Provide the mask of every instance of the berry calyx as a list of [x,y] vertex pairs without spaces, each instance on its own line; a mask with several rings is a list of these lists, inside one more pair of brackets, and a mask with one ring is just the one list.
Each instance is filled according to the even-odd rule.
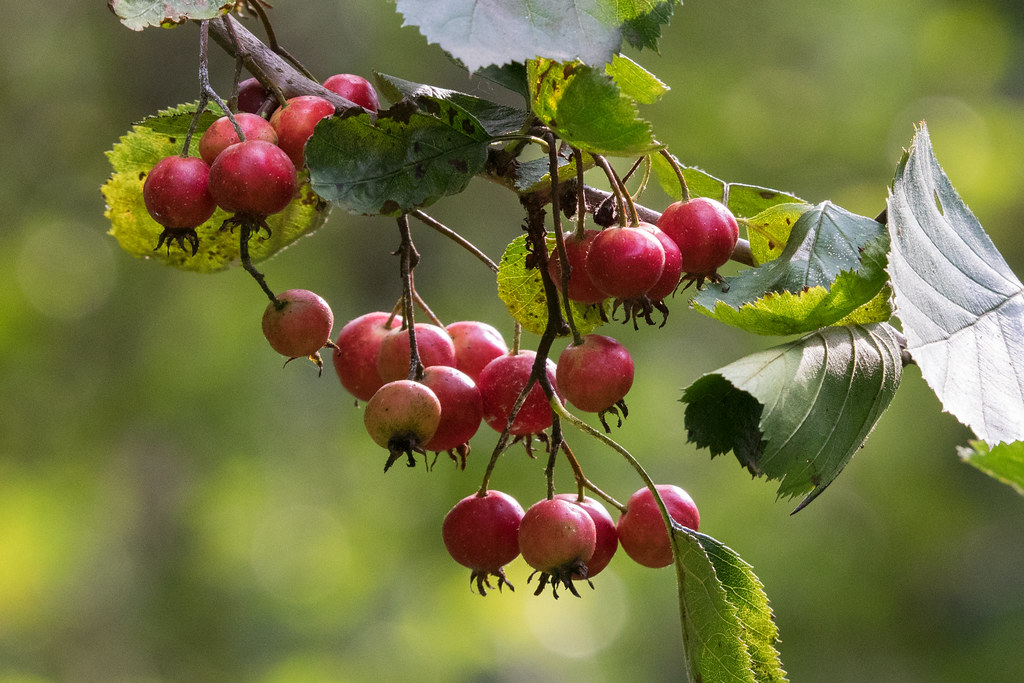
[[[592,280],[588,272],[586,263],[587,257],[594,240],[603,231],[593,230],[585,230],[582,237],[577,237],[576,233],[566,235],[564,239],[565,250],[571,270],[569,280],[567,297],[574,301],[587,304],[595,304],[603,302],[608,296]],[[548,273],[558,291],[562,293],[562,281],[563,277],[559,252],[556,248],[550,255],[548,261]]]
[[564,499],[553,498],[540,501],[529,508],[524,515],[519,528],[519,548],[524,560],[541,575],[535,595],[540,594],[549,582],[552,587],[552,593],[557,600],[558,584],[563,584],[573,595],[580,597],[573,583],[574,577],[587,578],[588,572],[587,563],[594,554],[597,540],[595,524],[589,513],[581,507]]
[[[378,371],[384,382],[410,377],[410,342],[408,328],[403,329],[399,328],[391,331],[382,339],[377,362]],[[427,323],[416,323],[414,329],[418,354],[421,364],[425,367],[439,365],[455,367],[455,349],[451,338],[443,328]]]
[[414,452],[425,453],[423,446],[432,438],[440,422],[441,406],[437,397],[430,388],[418,382],[407,380],[397,380],[383,385],[367,403],[364,413],[364,425],[374,442],[390,451],[384,469],[385,473],[400,456],[406,454],[409,468],[415,466]]
[[217,208],[209,186],[210,167],[202,159],[194,157],[170,156],[162,159],[149,171],[143,186],[143,197],[147,210],[152,218],[164,228],[158,240],[157,250],[166,242],[176,241],[184,251],[185,241],[189,242],[193,257],[198,251],[198,237],[194,229],[207,221]]
[[681,265],[689,280],[698,280],[698,286],[704,278],[717,278],[717,269],[729,260],[738,240],[738,225],[734,215],[726,206],[716,200],[705,197],[700,197],[684,202],[676,202],[667,207],[657,224],[679,247],[681,254]]
[[333,325],[333,313],[327,303],[318,295],[305,289],[292,289],[277,295],[277,302],[271,302],[264,311],[262,325],[264,335],[274,350],[289,358],[286,363],[299,357],[307,357],[314,362],[322,373],[323,364],[319,352],[321,348],[333,346],[330,337]]
[[278,134],[278,143],[298,170],[304,167],[304,148],[307,141],[311,136],[316,125],[320,120],[334,114],[334,105],[321,97],[306,95],[288,99],[285,105],[274,112],[270,119],[270,124]]
[[[651,490],[645,487],[635,492],[628,501],[626,511],[616,524],[620,544],[629,557],[643,566],[658,568],[672,564],[673,558],[670,538]],[[693,500],[685,490],[673,485],[656,485],[656,489],[664,502],[672,520],[681,525],[696,531],[699,525],[699,513]]]
[[[199,152],[205,162],[212,165],[221,152],[228,147],[241,141],[230,119],[225,116],[216,120],[203,134],[199,143]],[[271,143],[276,144],[278,139],[275,131],[265,119],[254,114],[242,112],[233,115],[245,135],[246,140],[264,140]]]
[[621,343],[610,337],[594,334],[583,336],[581,344],[571,344],[562,351],[557,364],[556,377],[559,388],[564,397],[577,408],[586,412],[603,413],[607,411],[620,412],[623,418],[628,413],[623,398],[632,386],[634,375],[634,366],[630,353]]
[[465,373],[476,382],[483,368],[494,358],[507,354],[509,349],[501,333],[494,327],[486,323],[475,321],[459,321],[448,324],[445,329],[451,337],[455,349],[456,359],[456,368]]
[[486,589],[492,589],[489,579],[492,575],[498,579],[496,587],[500,590],[505,584],[514,592],[514,588],[505,575],[504,566],[519,556],[519,531],[524,510],[512,496],[499,491],[489,490],[484,495],[474,494],[459,501],[447,514],[442,525],[442,537],[447,550],[453,559],[471,570],[470,581],[475,584],[481,596],[486,595]]
[[343,387],[359,400],[368,401],[384,383],[377,368],[377,364],[381,343],[385,335],[401,326],[402,316],[395,316],[392,320],[389,312],[371,312],[358,317],[345,324],[337,337],[332,358],[336,372]]
[[425,368],[421,382],[434,392],[441,405],[440,421],[433,437],[423,445],[424,450],[440,452],[445,451],[464,468],[469,450],[469,441],[478,430],[482,420],[482,403],[480,393],[476,385],[469,376],[455,368],[437,365]]
[[596,500],[585,496],[582,501],[577,494],[562,493],[554,495],[555,499],[560,499],[568,501],[583,508],[589,515],[595,524],[596,534],[596,540],[595,551],[587,563],[587,576],[573,575],[574,579],[585,578],[589,580],[598,574],[608,565],[618,549],[618,536],[615,522],[604,506]]
[[587,255],[586,269],[595,285],[609,296],[619,299],[640,298],[659,281],[664,267],[665,253],[658,240],[647,231],[634,227],[615,227],[603,230],[594,240]]
[[268,216],[284,209],[291,201],[297,189],[297,176],[295,167],[281,148],[264,140],[248,140],[230,146],[220,153],[210,168],[210,192],[217,204],[223,209],[261,222]]
[[[478,384],[483,402],[483,416],[488,425],[500,433],[504,431],[511,411],[519,396],[529,379],[536,356],[534,351],[522,350],[515,354],[508,354],[495,358],[481,371]],[[522,406],[511,425],[510,433],[515,436],[538,435],[552,424],[551,409],[542,387],[536,382],[531,388]],[[547,377],[557,394],[556,365],[548,358],[546,364]]]
[[358,75],[344,73],[334,75],[326,79],[323,84],[325,88],[358,105],[372,112],[379,111],[379,99],[375,90],[368,80]]

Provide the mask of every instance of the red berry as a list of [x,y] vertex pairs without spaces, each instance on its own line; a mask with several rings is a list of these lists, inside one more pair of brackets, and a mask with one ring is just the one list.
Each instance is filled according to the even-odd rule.
[[[581,507],[588,513],[595,524],[596,534],[595,552],[587,563],[587,579],[592,578],[602,571],[608,564],[618,549],[618,536],[614,520],[603,505],[594,499],[587,497],[580,501],[577,494],[557,494],[554,498],[566,500]],[[580,575],[573,575],[574,579],[585,578]]]
[[270,95],[270,94],[256,78],[250,78],[239,82],[238,91],[237,107],[239,111],[254,114],[259,110],[263,103]]
[[[471,378],[455,368],[437,365],[425,368],[421,382],[431,389],[437,397],[441,406],[440,422],[434,435],[423,447],[428,451],[448,451],[462,447],[468,451],[468,442],[477,431],[482,421],[482,404],[479,390]],[[465,457],[462,456],[462,466],[465,467]]]
[[474,321],[461,321],[448,324],[446,329],[452,339],[455,349],[457,369],[465,373],[476,382],[482,369],[494,358],[508,353],[509,349],[500,332],[490,324]]
[[385,326],[392,314],[385,312],[371,312],[350,321],[341,330],[336,340],[333,356],[334,367],[343,387],[359,400],[368,401],[384,383],[377,368],[377,363],[381,342],[386,334],[401,325],[402,317],[396,315],[390,326]]
[[489,575],[498,577],[498,589],[504,584],[515,590],[505,577],[504,566],[519,556],[519,530],[524,511],[517,501],[507,494],[491,489],[482,496],[475,494],[462,499],[447,513],[442,526],[442,535],[446,548],[453,559],[472,570],[470,581],[475,581],[481,596],[486,594],[485,588],[490,588]]
[[[509,354],[493,359],[481,372],[478,384],[483,402],[484,420],[496,431],[503,433],[511,410],[528,381],[536,355],[534,351],[522,350],[517,355]],[[535,382],[512,425],[511,434],[518,436],[537,434],[552,425],[551,408],[541,386]],[[554,363],[547,358],[546,367],[547,377],[557,392]]]
[[659,281],[665,262],[665,254],[658,240],[647,231],[632,227],[616,227],[603,230],[594,240],[587,256],[586,265],[587,271],[595,285],[609,296],[621,299],[630,299],[642,296]]
[[333,314],[327,303],[318,295],[310,291],[302,289],[291,289],[276,296],[281,305],[271,302],[265,310],[262,320],[263,333],[272,347],[279,353],[292,359],[299,357],[310,357],[322,370],[322,364],[318,351],[329,344],[333,323]]
[[384,385],[374,394],[366,405],[364,413],[364,424],[372,439],[379,445],[389,450],[390,454],[384,468],[385,472],[403,453],[407,455],[410,468],[415,465],[414,452],[424,452],[423,445],[432,438],[440,422],[441,405],[433,391],[421,383],[409,380],[398,380]]
[[218,205],[227,211],[254,217],[265,217],[283,210],[291,201],[297,188],[297,177],[295,168],[287,156],[277,145],[261,140],[249,140],[228,147],[219,155],[210,169],[210,191]]
[[375,112],[379,109],[379,100],[376,92],[372,85],[363,77],[352,74],[336,74],[325,80],[323,84],[325,88],[358,105],[370,111]]
[[[378,372],[385,382],[408,377],[410,370],[410,346],[408,329],[398,329],[391,330],[382,340],[377,363]],[[420,361],[424,367],[439,365],[455,367],[455,349],[451,338],[443,328],[427,323],[415,323],[416,343]]]
[[684,272],[690,274],[711,274],[729,260],[738,240],[738,224],[732,212],[725,206],[714,199],[699,197],[686,202],[676,202],[667,207],[658,222],[658,227],[668,235],[679,247],[682,259],[681,264]]
[[673,293],[678,285],[682,274],[682,258],[680,250],[676,243],[663,231],[656,226],[648,223],[640,223],[638,227],[651,233],[658,239],[665,253],[665,262],[660,279],[646,292],[646,296],[652,301],[661,301]]
[[[205,162],[212,165],[220,153],[229,146],[241,142],[229,118],[225,116],[216,120],[204,133],[199,142],[199,152]],[[247,140],[262,140],[275,144],[277,143],[277,134],[266,120],[254,114],[241,112],[234,115]]]
[[[564,240],[566,252],[571,269],[568,290],[568,298],[581,303],[590,304],[600,303],[609,296],[594,284],[588,272],[586,263],[588,254],[594,240],[603,231],[593,230],[586,230],[582,239],[578,238],[575,233],[566,235]],[[548,258],[548,273],[558,290],[562,292],[562,277],[561,260],[556,248]]]
[[270,123],[277,133],[279,146],[286,152],[296,168],[302,168],[304,164],[304,148],[318,121],[335,113],[334,105],[322,98],[315,96],[299,96],[287,100],[285,106],[277,109],[271,117]]
[[569,344],[559,356],[556,375],[559,388],[566,399],[579,409],[588,412],[599,412],[607,410],[623,399],[631,387],[634,375],[634,365],[628,350],[616,340],[606,336],[591,334],[583,337],[581,345]]
[[169,229],[192,229],[202,224],[210,218],[217,207],[209,189],[210,167],[201,159],[193,157],[170,156],[162,159],[150,170],[143,187],[143,197],[148,212],[157,223]]
[[519,532],[519,548],[524,560],[542,575],[535,595],[539,594],[549,581],[552,585],[552,592],[557,599],[557,585],[562,582],[575,596],[580,597],[572,583],[574,575],[587,576],[587,563],[595,552],[597,538],[595,524],[589,513],[580,506],[563,499],[554,498],[540,501],[527,510],[521,522]]
[[[642,565],[653,568],[668,566],[673,562],[672,550],[668,533],[653,496],[648,488],[644,487],[633,494],[627,504],[627,510],[620,518],[617,525],[618,537],[623,549],[633,560]],[[656,489],[664,502],[672,519],[681,525],[696,531],[699,525],[699,514],[695,504],[687,492],[675,485],[656,485]]]

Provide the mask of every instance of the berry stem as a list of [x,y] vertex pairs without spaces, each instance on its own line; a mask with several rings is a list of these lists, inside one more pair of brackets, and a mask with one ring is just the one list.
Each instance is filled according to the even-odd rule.
[[[253,277],[270,300],[279,311],[285,304],[280,301],[266,283],[264,275],[260,271],[256,269],[252,263],[249,251],[249,240],[254,231],[253,231],[251,222],[247,219],[243,219],[240,223],[239,232],[239,250],[241,263],[244,269]],[[256,231],[258,232],[258,225]]]
[[258,0],[249,3],[250,8],[254,8],[255,13],[257,14],[266,33],[269,46],[274,52],[284,58],[304,75],[311,80],[317,80],[301,63],[278,43],[276,36],[268,16]]
[[445,327],[437,315],[432,310],[413,287],[412,292],[413,299],[416,305],[424,312],[434,325],[443,328]]
[[484,253],[468,240],[427,214],[420,210],[413,210],[412,215],[439,233],[454,241],[472,254],[486,265],[494,272],[498,273],[498,266]]
[[590,479],[586,477],[578,460],[566,441],[563,435],[562,446],[562,450],[566,457],[574,474],[580,499],[584,498],[584,491],[589,490],[616,508],[621,512],[625,512],[626,506],[618,501],[614,498],[595,485]]
[[660,153],[669,163],[672,167],[677,177],[681,191],[681,200],[685,202],[690,200],[690,194],[686,180],[681,168],[673,155],[666,149],[661,149]]
[[[545,134],[548,140],[549,164],[549,176],[552,187],[551,192],[551,210],[557,249],[561,266],[562,293],[569,292],[569,280],[572,270],[566,250],[561,222],[560,199],[558,185],[558,160],[554,134],[549,131]],[[576,326],[568,296],[559,296],[557,289],[554,293],[555,298],[564,302],[565,319],[568,324],[575,344],[581,343],[581,336]],[[546,281],[549,277],[546,261],[541,269],[542,279]],[[549,289],[545,283],[545,294]],[[546,243],[544,251],[546,259]]]
[[423,366],[419,356],[416,341],[414,318],[414,302],[413,271],[419,260],[419,255],[412,241],[410,226],[407,214],[402,214],[397,220],[401,238],[401,243],[398,253],[400,257],[400,271],[403,284],[402,302],[403,308],[403,326],[407,327],[410,346],[410,369],[408,379],[418,381],[423,377]]
[[582,152],[579,148],[573,148],[573,153],[576,166],[576,184],[577,214],[576,237],[581,240],[584,238],[587,209],[587,204],[586,193],[582,190],[585,188]]
[[623,226],[630,224],[634,225],[639,222],[638,211],[629,193],[626,189],[624,183],[619,177],[606,159],[602,155],[592,154],[596,164],[605,172],[619,205],[619,224]]
[[191,140],[196,130],[199,118],[208,106],[209,98],[213,99],[228,117],[240,141],[246,141],[244,133],[227,104],[214,90],[210,84],[208,60],[209,28],[209,20],[202,20],[200,24],[200,60],[199,69],[200,95],[198,105],[185,138],[182,155],[187,157]]

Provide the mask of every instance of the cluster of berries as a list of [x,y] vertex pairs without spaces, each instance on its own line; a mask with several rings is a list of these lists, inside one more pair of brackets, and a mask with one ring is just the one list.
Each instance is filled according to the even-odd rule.
[[[467,496],[449,511],[442,524],[442,536],[449,554],[459,563],[471,570],[470,578],[482,596],[491,588],[490,578],[495,576],[499,590],[504,584],[513,589],[503,568],[520,555],[540,576],[535,594],[540,594],[549,582],[555,598],[560,584],[579,597],[573,581],[592,579],[608,565],[620,545],[631,559],[644,566],[656,568],[671,565],[673,558],[670,537],[651,491],[645,487],[633,493],[617,523],[599,501],[574,494],[559,494],[535,503],[526,512],[512,496],[493,489]],[[671,485],[657,485],[657,490],[674,522],[696,531],[699,524],[699,513],[691,497],[681,488]]]
[[[229,225],[245,225],[244,238],[261,229],[269,233],[265,218],[283,210],[292,201],[297,189],[297,170],[304,167],[304,147],[318,121],[335,113],[335,106],[325,99],[314,96],[301,96],[290,99],[267,119],[255,112],[271,109],[274,101],[255,78],[239,84],[239,112],[219,118],[204,132],[199,143],[200,157],[171,156],[161,159],[148,173],[143,188],[143,198],[150,216],[163,227],[156,249],[175,241],[184,251],[187,241],[194,257],[200,243],[195,229],[210,219],[217,207],[233,214]],[[378,105],[377,95],[366,79],[350,74],[338,74],[325,81],[324,87],[374,112]]]

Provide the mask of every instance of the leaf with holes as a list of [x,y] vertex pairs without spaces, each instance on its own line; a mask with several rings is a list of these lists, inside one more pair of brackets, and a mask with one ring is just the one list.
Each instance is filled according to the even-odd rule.
[[814,499],[835,479],[867,437],[896,392],[902,373],[901,351],[896,331],[886,323],[868,325],[825,328],[792,342],[747,356],[698,379],[683,392],[688,440],[710,449],[712,457],[732,451],[740,463],[756,476],[780,480],[778,495],[785,498],[807,493],[797,511]]
[[201,20],[212,19],[225,13],[235,6],[235,0],[108,0],[108,6],[127,28],[138,31],[151,26],[172,27],[190,20]]
[[898,166],[889,201],[888,219],[892,240],[890,267],[896,310],[908,342],[908,350],[943,407],[989,444],[1024,440],[1024,287],[956,191],[935,157],[926,127],[922,126]]

